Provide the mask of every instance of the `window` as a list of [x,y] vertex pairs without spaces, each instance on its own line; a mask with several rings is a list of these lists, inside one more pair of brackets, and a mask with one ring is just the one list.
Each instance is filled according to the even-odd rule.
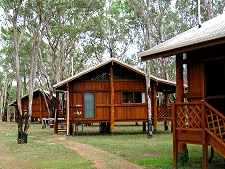
[[94,118],[94,93],[84,93],[84,117],[87,118]]
[[123,92],[122,95],[122,103],[145,103],[145,93],[143,92]]

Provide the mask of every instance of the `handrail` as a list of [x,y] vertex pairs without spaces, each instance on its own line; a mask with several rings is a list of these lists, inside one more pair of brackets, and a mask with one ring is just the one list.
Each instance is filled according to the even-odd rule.
[[178,103],[173,102],[172,107],[173,140],[174,142],[173,146],[174,156],[174,167],[177,168],[178,158],[178,143],[185,143],[202,144],[202,153],[203,151],[202,164],[203,168],[209,168],[207,163],[208,159],[208,146],[209,144],[214,148],[225,158],[224,146],[225,148],[225,116],[208,103],[202,100],[201,102],[176,102]]
[[212,106],[208,103],[204,101],[200,101],[202,102],[182,102],[174,103],[174,108],[176,112],[173,116],[174,120],[175,126],[174,126],[176,130],[184,130],[184,131],[188,130],[195,131],[204,130],[207,132],[211,132],[210,135],[212,135],[212,134],[222,140],[225,141],[225,116]]
[[206,116],[207,123],[207,127],[209,129],[205,131],[210,134],[212,133],[215,136],[220,139],[224,142],[225,140],[225,116],[212,106],[209,103],[205,102],[204,103],[205,107],[206,105],[206,111],[207,117]]
[[202,130],[203,125],[202,118],[202,109],[201,102],[177,102],[173,104],[174,109],[173,111],[177,113],[173,113],[173,123],[176,130],[195,130],[196,132],[196,129]]
[[224,115],[221,113],[216,109],[208,103],[206,102],[204,102],[205,106],[206,106],[214,112],[219,116],[224,119],[225,119],[225,115]]

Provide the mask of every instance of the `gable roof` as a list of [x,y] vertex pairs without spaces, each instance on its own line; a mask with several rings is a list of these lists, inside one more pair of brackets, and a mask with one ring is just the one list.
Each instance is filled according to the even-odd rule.
[[[42,94],[48,95],[49,97],[50,93],[48,91],[40,89],[37,89],[33,91],[33,93],[40,92]],[[13,102],[8,105],[11,106],[15,105],[17,101],[15,99]],[[23,96],[22,95],[21,100],[29,96],[29,94],[27,94]]]
[[[99,68],[110,63],[112,63],[110,64],[116,63],[124,67],[141,75],[145,77],[145,72],[141,71],[140,69],[134,68],[135,67],[129,65],[114,58],[112,58],[110,59],[100,63],[97,65],[92,67],[77,74],[58,83],[52,86],[55,88],[61,87],[62,86],[69,82],[70,82],[84,75],[97,69],[98,68]],[[177,83],[173,82],[167,80],[161,79],[151,75],[151,80],[152,80],[166,84],[173,85],[171,86],[176,86],[176,84]]]
[[156,58],[161,57],[166,57],[174,55],[180,53],[184,53],[188,51],[200,48],[211,46],[218,44],[225,43],[225,14],[221,14],[214,18],[202,23],[200,28],[197,26],[174,37],[146,51],[138,53],[138,57],[141,57],[142,60],[147,60]]

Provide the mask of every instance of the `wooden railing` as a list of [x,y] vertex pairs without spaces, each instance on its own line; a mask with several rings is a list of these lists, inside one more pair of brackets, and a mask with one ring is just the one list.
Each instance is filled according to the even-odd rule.
[[172,119],[172,106],[157,106],[157,121],[164,121],[168,120],[171,121]]
[[217,110],[209,104],[206,102],[204,102],[206,114],[207,125],[207,129],[209,129],[206,131],[213,133],[213,135],[220,139],[224,142],[225,142],[225,116],[222,114]]
[[174,125],[175,129],[180,130],[200,131],[201,131],[204,124],[204,119],[202,111],[202,106],[201,102],[192,102],[190,103],[174,103],[173,110],[174,114],[173,112]]
[[202,101],[200,102],[179,103],[174,103],[174,114],[173,112],[175,126],[177,130],[184,130],[199,131],[203,129],[208,129],[208,131],[212,132],[215,136],[224,141],[225,141],[225,116],[222,114],[212,106],[206,102]]
[[182,143],[201,144],[203,149],[202,152],[203,157],[202,158],[202,168],[208,168],[208,145],[210,145],[216,149],[224,158],[225,156],[225,116],[209,104],[206,102],[202,101],[200,102],[178,103],[173,103],[172,109],[173,129],[173,137],[174,145],[173,143],[174,157],[174,168],[178,167],[177,166],[178,160],[178,143]]

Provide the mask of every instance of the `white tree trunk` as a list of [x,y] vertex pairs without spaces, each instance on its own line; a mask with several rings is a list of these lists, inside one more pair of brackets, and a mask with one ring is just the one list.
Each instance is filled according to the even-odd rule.
[[152,116],[151,101],[151,81],[150,68],[149,61],[146,61],[146,79],[147,95],[148,111],[148,137],[151,138],[152,136]]

